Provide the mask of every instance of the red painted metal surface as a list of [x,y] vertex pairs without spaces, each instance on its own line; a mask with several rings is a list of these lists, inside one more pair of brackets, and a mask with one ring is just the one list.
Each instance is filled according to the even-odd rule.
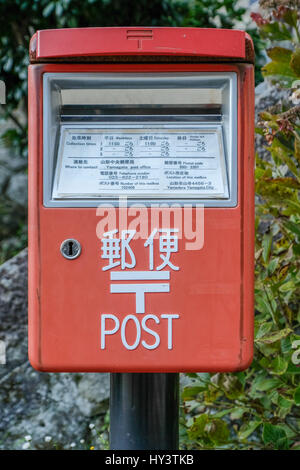
[[[181,371],[236,371],[246,368],[252,360],[253,346],[254,218],[254,150],[253,146],[254,96],[253,66],[246,64],[134,64],[95,65],[37,64],[29,66],[29,356],[32,365],[39,370],[52,371],[170,372]],[[110,294],[109,272],[103,271],[104,260],[100,258],[101,243],[95,231],[99,220],[95,208],[47,208],[42,205],[43,162],[42,79],[44,72],[112,72],[117,73],[140,72],[208,72],[232,71],[237,73],[238,81],[238,205],[233,208],[206,208],[204,217],[205,231],[203,248],[197,252],[183,250],[184,240],[180,241],[178,253],[173,253],[172,260],[181,270],[171,273],[170,294],[159,293],[146,295],[146,312],[160,317],[164,313],[180,314],[180,319],[173,322],[173,349],[167,349],[168,321],[149,322],[148,326],[160,335],[160,344],[155,350],[145,349],[140,342],[135,350],[126,350],[122,344],[119,333],[107,337],[107,349],[100,349],[100,315],[104,313],[115,314],[121,321],[127,314],[135,314],[135,296],[131,294]],[[69,261],[62,257],[59,250],[61,241],[72,236],[82,243],[82,254],[77,260]],[[133,248],[137,256],[136,270],[148,269],[143,240],[133,240]],[[130,321],[126,333],[129,344],[134,342],[136,331]],[[153,343],[153,337],[143,330],[141,340]]]
[[246,48],[245,43],[249,36],[243,31],[235,30],[184,28],[167,28],[115,27],[113,28],[72,28],[56,30],[46,30],[38,31],[32,40],[31,49],[35,51],[37,61],[54,58],[86,57],[112,55],[169,55],[219,57],[237,59],[246,59]]

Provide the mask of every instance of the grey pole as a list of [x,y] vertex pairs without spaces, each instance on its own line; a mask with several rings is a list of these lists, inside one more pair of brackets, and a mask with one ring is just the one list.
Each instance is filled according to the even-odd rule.
[[175,373],[111,373],[110,378],[110,449],[115,450],[178,450],[179,401],[179,374]]

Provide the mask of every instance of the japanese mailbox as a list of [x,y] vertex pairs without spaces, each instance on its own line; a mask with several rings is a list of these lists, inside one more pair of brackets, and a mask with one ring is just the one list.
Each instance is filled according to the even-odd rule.
[[237,371],[245,368],[251,363],[253,336],[254,180],[253,122],[254,118],[253,45],[248,35],[242,31],[187,28],[117,28],[40,30],[31,39],[29,75],[29,354],[32,365],[41,371],[175,372],[184,371]]

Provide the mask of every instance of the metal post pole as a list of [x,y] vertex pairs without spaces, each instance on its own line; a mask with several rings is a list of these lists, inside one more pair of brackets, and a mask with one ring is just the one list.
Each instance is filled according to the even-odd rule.
[[179,401],[179,374],[175,373],[112,373],[110,380],[110,449],[115,450],[178,450]]

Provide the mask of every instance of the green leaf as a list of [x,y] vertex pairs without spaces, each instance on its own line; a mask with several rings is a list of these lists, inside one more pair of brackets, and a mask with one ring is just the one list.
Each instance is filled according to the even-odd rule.
[[276,303],[275,299],[271,299],[271,301],[267,298],[265,294],[260,294],[262,295],[256,295],[255,299],[258,310],[263,313],[271,316],[274,322],[274,313],[276,310]]
[[256,384],[256,390],[262,392],[271,390],[279,386],[281,383],[278,379],[274,378],[265,378],[260,381],[260,382]]
[[294,281],[289,281],[285,283],[284,283],[279,287],[279,291],[282,292],[289,292],[296,288]]
[[297,14],[297,10],[289,9],[289,7],[283,15],[283,21],[292,27],[296,27],[295,26],[297,23],[298,16]]
[[290,334],[293,330],[292,330],[289,328],[283,328],[285,329],[274,331],[255,341],[260,342],[266,344],[271,344],[284,338]]
[[279,408],[278,413],[278,417],[282,419],[285,419],[286,417],[290,412],[293,405],[293,401],[291,400],[289,400],[284,397],[280,395],[279,394],[278,401],[278,406]]
[[278,266],[279,262],[279,257],[272,259],[269,263],[267,267],[268,275],[271,276],[276,270]]
[[289,64],[290,62],[293,51],[282,47],[277,46],[267,50],[267,53],[270,58],[274,61]]
[[295,178],[289,177],[283,177],[281,178],[273,178],[269,180],[269,183],[279,186],[287,187],[292,189],[296,189],[299,190],[300,188],[300,184]]
[[297,235],[300,239],[300,224],[297,224],[289,220],[283,222],[285,227],[290,231]]
[[276,354],[279,354],[280,350],[280,342],[276,342],[272,344],[265,344],[257,342],[256,343],[257,347],[262,354],[267,358]]
[[286,372],[289,374],[293,374],[297,375],[300,374],[300,369],[299,365],[294,364],[290,363]]
[[205,428],[208,433],[209,437],[216,445],[220,445],[226,443],[229,437],[230,433],[230,432],[226,423],[221,419],[216,418],[218,419],[212,419],[210,423]]
[[206,425],[209,421],[209,415],[207,414],[203,414],[194,419],[194,421],[188,432],[189,438],[193,440],[196,440],[204,435],[204,430]]
[[283,200],[283,203],[291,209],[291,214],[296,212],[296,213],[300,214],[300,204],[298,202],[291,200]]
[[292,350],[291,343],[291,337],[287,337],[281,340],[281,350],[283,354],[287,354]]
[[236,409],[234,408],[229,408],[224,410],[223,410],[214,414],[213,417],[216,418],[221,418],[231,413]]
[[300,386],[295,390],[294,395],[294,400],[296,405],[299,406],[300,404]]
[[277,356],[272,362],[272,373],[276,375],[281,375],[285,373],[288,367],[288,362],[281,356]]
[[186,387],[185,387],[182,393],[182,400],[185,401],[190,401],[196,399],[199,393],[201,393],[205,388],[201,386],[188,386]]
[[264,136],[264,132],[262,128],[258,127],[255,127],[255,133],[256,133],[260,135]]
[[206,384],[210,383],[211,377],[212,376],[208,373],[196,373],[197,377],[201,382],[202,383],[208,383]]
[[288,441],[286,433],[284,429],[278,426],[273,425],[270,423],[265,423],[263,427],[263,430],[262,437],[265,444],[270,444],[276,449],[282,449],[280,450],[288,449]]
[[273,325],[271,322],[264,322],[258,326],[257,329],[255,336],[256,341],[257,340],[263,337],[272,329]]
[[55,2],[51,2],[44,8],[43,13],[42,11],[44,17],[48,17],[52,14],[55,9]]
[[282,162],[286,164],[292,173],[297,177],[299,177],[299,171],[292,159],[290,155],[290,151],[278,140],[280,139],[275,138],[272,143],[272,144],[269,148],[270,151],[274,159],[279,158]]
[[206,404],[210,404],[215,402],[222,394],[223,393],[219,390],[213,387],[209,386],[204,393],[204,401]]
[[58,18],[62,16],[61,15],[63,14],[63,5],[62,7],[61,3],[57,3],[56,6],[55,11],[56,15]]
[[261,423],[261,421],[257,420],[253,420],[249,422],[242,425],[238,433],[238,435],[239,439],[244,440],[248,438],[258,427]]
[[269,259],[271,251],[272,243],[272,235],[270,234],[264,234],[262,242],[262,246],[263,250],[262,255],[264,262],[267,263]]
[[227,398],[231,400],[234,400],[241,396],[243,392],[243,386],[241,382],[238,378],[237,376],[231,375],[224,375],[222,381],[221,386]]
[[285,40],[291,40],[292,38],[291,34],[287,28],[283,25],[276,21],[277,22],[269,22],[261,27],[262,38],[263,37],[267,37],[272,40],[278,41]]
[[291,68],[288,62],[282,62],[272,61],[268,63],[262,68],[263,75],[266,76],[278,75],[296,80],[297,76]]
[[197,373],[185,373],[186,376],[192,378],[197,378],[198,377]]
[[[273,121],[274,119],[273,113],[272,115],[271,113],[266,111],[263,111],[259,113],[259,116],[262,121]],[[262,134],[263,135],[263,130],[259,128],[258,129],[262,131],[261,135]]]
[[300,48],[297,48],[295,52],[292,54],[290,64],[291,69],[299,78],[300,74]]
[[300,164],[300,143],[299,139],[295,138],[294,143],[294,154],[296,159]]
[[260,168],[256,168],[255,171],[255,179],[258,180],[264,175],[265,171],[265,170]]
[[210,445],[214,444],[217,445],[226,443],[229,437],[229,430],[226,423],[222,419],[212,417],[207,414],[202,414],[195,419],[193,423],[188,432],[189,438],[193,440],[201,440],[205,443]]
[[230,418],[232,420],[236,420],[241,419],[243,415],[247,412],[247,409],[240,407],[236,408],[235,407],[231,413]]

